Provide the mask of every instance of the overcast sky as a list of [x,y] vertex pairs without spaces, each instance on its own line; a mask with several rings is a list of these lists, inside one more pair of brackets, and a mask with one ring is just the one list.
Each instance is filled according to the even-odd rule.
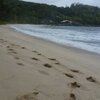
[[73,3],[79,3],[77,2],[90,5],[99,6],[100,8],[100,0],[23,0],[25,1],[29,1],[39,3],[46,3],[52,5],[62,6],[66,6],[67,5],[68,6]]

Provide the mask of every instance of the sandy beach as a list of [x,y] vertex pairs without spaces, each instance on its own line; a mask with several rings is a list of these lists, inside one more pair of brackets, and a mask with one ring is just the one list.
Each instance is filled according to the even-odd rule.
[[100,100],[100,54],[97,54],[83,50],[71,47],[67,47],[51,42],[24,34],[20,33],[13,29],[8,25],[1,25],[0,28],[0,100]]

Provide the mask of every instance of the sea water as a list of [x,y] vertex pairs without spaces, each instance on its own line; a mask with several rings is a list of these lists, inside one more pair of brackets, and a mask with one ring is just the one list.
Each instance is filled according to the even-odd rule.
[[100,53],[100,27],[91,27],[75,26],[60,26],[44,25],[34,25],[24,24],[26,25],[22,24],[24,25],[18,24],[14,25],[11,25],[11,27],[12,27],[18,31],[23,32],[21,33],[29,34],[29,35],[38,37],[43,38],[47,40],[62,44],[66,46],[69,46],[83,49],[94,52],[99,53]]

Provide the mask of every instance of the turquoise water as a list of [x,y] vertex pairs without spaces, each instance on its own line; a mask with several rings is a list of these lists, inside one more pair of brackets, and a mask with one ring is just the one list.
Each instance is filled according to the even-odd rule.
[[18,31],[22,32],[26,34],[28,34],[34,36],[40,37],[54,42],[59,43],[64,45],[69,46],[75,47],[83,49],[94,52],[99,53],[100,53],[100,27],[84,27],[80,26],[82,27],[78,26],[58,26],[42,25],[27,25],[29,24],[25,25],[18,24],[16,25],[11,25],[11,27],[12,27]]

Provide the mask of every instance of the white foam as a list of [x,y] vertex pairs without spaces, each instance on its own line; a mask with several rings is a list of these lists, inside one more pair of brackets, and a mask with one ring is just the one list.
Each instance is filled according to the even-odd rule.
[[94,52],[99,53],[100,53],[100,28],[98,27],[81,27],[65,26],[53,26],[37,25],[30,25],[26,24],[28,25],[11,25],[12,28],[16,29],[16,30],[21,32],[27,34],[34,36],[40,37],[51,41],[65,45],[67,45],[83,49]]

